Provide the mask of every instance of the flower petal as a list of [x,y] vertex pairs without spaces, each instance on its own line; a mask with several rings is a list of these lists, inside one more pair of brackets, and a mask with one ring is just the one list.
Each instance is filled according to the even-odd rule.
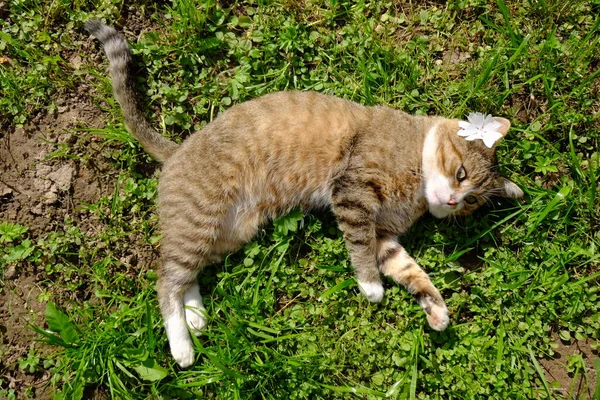
[[493,119],[492,120],[484,125],[483,129],[486,131],[490,131],[495,132],[499,130],[502,126],[503,125],[499,122]]
[[465,137],[467,136],[478,135],[480,134],[480,130],[474,127],[470,127],[470,128],[458,131],[458,135],[461,136]]
[[473,140],[478,139],[482,139],[482,134],[479,130],[478,132],[473,133],[467,137],[466,136],[466,140],[472,141]]
[[484,143],[488,148],[492,148],[495,142],[502,137],[502,134],[498,132],[487,132],[481,136]]
[[459,121],[459,127],[464,128],[462,129],[467,129],[473,125],[468,122],[464,121]]
[[483,128],[484,127],[486,127],[486,125],[490,124],[495,121],[490,113],[486,115],[484,114]]
[[470,123],[479,128],[482,128],[484,122],[485,116],[481,113],[475,112],[477,113],[470,113],[467,117]]

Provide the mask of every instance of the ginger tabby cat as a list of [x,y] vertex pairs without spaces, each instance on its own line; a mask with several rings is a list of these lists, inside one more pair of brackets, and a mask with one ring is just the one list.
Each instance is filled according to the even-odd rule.
[[[350,101],[313,92],[278,92],[234,106],[179,145],[158,134],[145,119],[134,89],[129,46],[120,33],[96,20],[86,22],[85,28],[102,42],[109,61],[114,94],[122,108],[126,124],[131,133],[154,158],[163,163],[159,186],[158,204],[160,215],[162,264],[159,271],[158,297],[172,354],[177,363],[184,368],[194,364],[194,350],[188,329],[198,335],[207,322],[197,280],[199,270],[239,248],[256,234],[261,224],[297,206],[307,209],[330,207],[336,217],[345,240],[361,291],[372,302],[380,302],[384,294],[380,273],[405,286],[415,296],[433,330],[444,330],[449,322],[448,311],[442,297],[427,275],[396,239],[427,211],[439,218],[469,214],[482,205],[489,196],[520,197],[523,193],[516,185],[497,173],[493,142],[508,133],[510,122],[502,118],[488,118],[470,137],[458,133],[466,122],[438,117],[413,116],[387,107],[366,107]],[[492,125],[492,136],[476,136]]]

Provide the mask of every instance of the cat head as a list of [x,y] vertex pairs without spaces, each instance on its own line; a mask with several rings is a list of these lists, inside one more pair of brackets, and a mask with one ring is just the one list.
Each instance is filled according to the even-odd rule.
[[[427,133],[423,149],[422,164],[425,187],[425,196],[429,206],[429,210],[435,217],[442,218],[451,215],[467,215],[479,208],[491,196],[518,198],[523,196],[523,192],[517,185],[500,175],[497,171],[495,152],[496,141],[504,137],[510,128],[510,122],[505,118],[487,117],[485,126],[491,127],[483,138],[467,123],[459,120],[437,119]],[[479,124],[483,123],[483,116],[479,115]]]

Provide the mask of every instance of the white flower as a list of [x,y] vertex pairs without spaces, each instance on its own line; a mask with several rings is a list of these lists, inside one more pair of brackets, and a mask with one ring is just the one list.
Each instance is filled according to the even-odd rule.
[[481,139],[488,148],[492,148],[494,143],[503,136],[498,130],[503,125],[497,121],[490,115],[485,115],[481,113],[470,113],[467,118],[469,122],[463,121],[459,121],[459,125],[462,129],[457,132],[459,136],[465,137],[465,139],[470,141],[478,139]]

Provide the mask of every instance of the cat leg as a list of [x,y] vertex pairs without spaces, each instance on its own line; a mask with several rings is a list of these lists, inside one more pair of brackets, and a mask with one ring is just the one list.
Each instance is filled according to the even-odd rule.
[[162,174],[159,190],[160,217],[162,234],[161,249],[163,264],[159,270],[157,286],[159,303],[172,355],[176,362],[183,368],[191,366],[195,360],[193,341],[189,334],[199,335],[201,330],[208,324],[197,280],[197,273],[217,258],[214,249],[226,215],[231,206],[229,199],[216,196],[222,189],[213,189],[209,182],[199,181],[191,181],[173,173],[181,170],[167,165]]
[[384,275],[389,277],[406,287],[416,297],[419,304],[426,313],[428,322],[433,329],[439,331],[443,330],[447,327],[449,322],[448,311],[445,303],[439,292],[432,283],[427,274],[394,238],[390,237],[386,237],[378,239],[377,246],[377,258],[380,270]]
[[335,182],[332,191],[332,208],[344,237],[345,242],[356,274],[359,287],[364,296],[371,302],[380,302],[384,294],[384,289],[382,285],[379,270],[377,269],[376,256],[375,211],[380,205],[370,186],[358,184],[353,180],[343,176]]
[[[231,253],[237,250],[254,236],[258,230],[259,224],[264,218],[262,214],[256,210],[249,211],[242,213],[237,212],[236,208],[232,208],[225,219],[218,236],[211,248],[210,256],[208,257],[211,262],[219,262],[223,255]],[[185,292],[183,296],[183,300],[185,308],[185,318],[188,326],[194,335],[200,336],[207,323],[206,310],[203,304],[202,299],[197,282],[194,282]]]
[[[231,207],[222,217],[222,223],[219,229],[214,229],[215,239],[201,241],[200,253],[205,255],[201,257],[180,245],[176,247],[180,253],[178,257],[184,257],[186,264],[199,266],[188,270],[174,263],[167,263],[159,281],[159,299],[163,298],[168,299],[161,303],[161,308],[173,357],[181,367],[185,368],[193,363],[194,353],[192,342],[189,337],[188,328],[194,335],[199,336],[207,324],[206,311],[204,307],[196,278],[196,272],[205,264],[212,262],[218,262],[224,254],[228,254],[238,249],[255,235],[264,216],[259,210],[247,208],[240,212],[238,207]],[[199,229],[209,238],[210,226],[205,218]],[[163,249],[171,248],[169,239],[173,240],[173,235],[167,235],[163,241]],[[206,261],[195,261],[199,258]]]
[[199,286],[197,282],[193,283],[183,295],[183,299],[185,310],[185,318],[188,326],[194,335],[200,336],[202,331],[205,327],[207,323],[206,310],[203,305],[202,298],[199,290]]
[[[180,264],[172,260],[164,262],[157,284],[159,303],[171,352],[173,357],[180,367],[187,368],[195,362],[193,343],[189,335],[186,319],[189,311],[184,309],[184,297],[191,305],[198,306],[197,301],[200,297],[196,280],[197,271]],[[193,328],[204,326],[205,320],[203,314],[191,316]]]

